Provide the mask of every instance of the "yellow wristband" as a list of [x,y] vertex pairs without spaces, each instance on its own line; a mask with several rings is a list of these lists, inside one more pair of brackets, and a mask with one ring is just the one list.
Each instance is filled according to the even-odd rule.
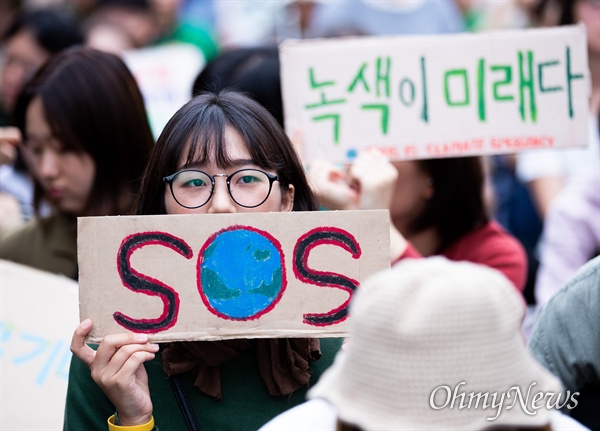
[[115,415],[112,415],[108,420],[108,427],[109,431],[152,431],[154,427],[154,419],[152,415],[150,421],[144,424],[140,425],[129,426],[115,425],[114,422]]

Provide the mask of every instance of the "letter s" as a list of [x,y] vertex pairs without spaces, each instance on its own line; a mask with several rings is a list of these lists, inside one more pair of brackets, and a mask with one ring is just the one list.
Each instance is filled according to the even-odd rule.
[[358,259],[361,255],[361,249],[355,238],[348,231],[333,227],[319,227],[308,232],[299,238],[294,249],[294,273],[298,279],[308,284],[331,287],[347,291],[349,295],[346,301],[338,307],[326,313],[318,314],[304,314],[304,323],[316,326],[326,326],[342,322],[347,316],[347,309],[352,295],[360,283],[350,278],[335,273],[313,270],[307,266],[309,252],[318,245],[329,244],[341,247],[351,253],[354,259]]
[[176,323],[180,301],[177,292],[160,281],[140,273],[131,268],[130,258],[134,251],[147,245],[161,245],[171,248],[188,259],[192,259],[193,253],[189,245],[179,238],[165,232],[144,232],[130,235],[123,240],[119,249],[117,257],[117,265],[123,285],[132,291],[141,293],[151,296],[159,296],[163,303],[163,313],[156,319],[133,319],[117,311],[113,315],[114,319],[123,327],[134,332],[155,333],[166,330]]

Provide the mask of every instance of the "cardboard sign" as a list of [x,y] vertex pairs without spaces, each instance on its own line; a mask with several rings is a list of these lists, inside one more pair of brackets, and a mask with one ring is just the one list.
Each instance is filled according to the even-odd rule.
[[1,298],[0,305],[0,397],[1,403],[0,430],[62,430],[71,355],[70,346],[72,334],[78,324],[78,291],[76,282],[67,278],[0,259]]
[[304,160],[325,159],[336,162],[349,162],[362,150],[373,147],[379,148],[393,160],[415,159],[508,153],[529,149],[586,146],[590,87],[585,26],[567,26],[557,28],[453,35],[344,38],[327,40],[288,40],[280,46],[281,67],[286,131],[292,136],[298,129],[304,133]]
[[239,338],[318,337],[347,336],[346,321],[348,304],[354,291],[366,276],[390,266],[389,247],[389,216],[387,210],[365,211],[216,214],[78,218],[78,246],[80,297],[80,319],[91,318],[95,325],[88,341],[99,342],[104,335],[130,331],[148,333],[155,342],[183,340],[213,340]]
[[206,63],[202,51],[193,45],[181,43],[182,44],[171,44],[128,51],[123,54],[123,58],[135,77],[143,96],[151,128],[155,137],[158,137],[168,121],[178,109],[190,100],[194,81]]

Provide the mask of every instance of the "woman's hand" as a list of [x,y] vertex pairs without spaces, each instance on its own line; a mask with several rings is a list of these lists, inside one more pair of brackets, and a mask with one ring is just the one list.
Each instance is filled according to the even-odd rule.
[[388,209],[391,205],[398,175],[397,170],[379,150],[373,149],[360,154],[345,173],[330,162],[322,160],[314,160],[307,168],[307,174],[312,188],[320,204],[329,209],[336,210],[361,209]]
[[307,165],[307,174],[311,188],[319,203],[326,208],[332,210],[346,210],[358,208],[359,194],[349,183],[346,173],[338,168],[331,162],[323,160],[316,160]]
[[396,169],[384,155],[377,148],[360,153],[350,168],[348,174],[350,185],[359,190],[359,199],[357,204],[359,209],[389,209],[391,205],[395,189],[398,173]]
[[21,134],[19,129],[15,127],[0,127],[0,165],[5,164],[12,163],[16,157],[17,152],[16,148],[21,144],[22,138]]
[[148,376],[143,364],[153,358],[158,350],[158,344],[148,343],[148,336],[144,334],[125,333],[105,336],[96,351],[85,344],[85,338],[92,328],[92,322],[87,318],[75,330],[71,344],[71,352],[90,367],[92,378],[105,393],[114,405],[118,413],[120,424],[126,426],[141,425],[150,421],[153,409],[148,386]]

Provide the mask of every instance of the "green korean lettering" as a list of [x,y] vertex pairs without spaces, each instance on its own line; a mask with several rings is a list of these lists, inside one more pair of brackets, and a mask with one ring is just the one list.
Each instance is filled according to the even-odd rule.
[[315,78],[314,72],[314,68],[310,66],[309,71],[309,76],[311,89],[314,89],[326,86],[336,85],[334,81],[326,81],[318,83]]
[[311,119],[316,122],[326,120],[333,120],[334,122],[334,142],[336,145],[339,144],[340,126],[340,115],[338,114],[324,114],[326,115],[316,116]]
[[[320,102],[307,104],[305,106],[306,109],[313,109],[321,106],[328,105],[344,103],[347,101],[343,98],[337,99],[327,100],[324,91],[320,95]],[[310,67],[309,70],[309,78],[311,89],[316,89],[331,86],[335,86],[335,81],[329,81],[317,82],[314,72],[314,68]]]
[[357,74],[349,86],[347,91],[351,93],[352,92],[353,92],[358,83],[362,83],[363,86],[367,93],[369,93],[370,89],[366,80],[364,77],[364,72],[366,68],[367,64],[366,62],[361,65],[361,66],[358,73]]
[[[530,50],[526,52],[527,59],[526,60],[526,64],[524,65],[524,56],[522,51],[518,52],[520,82],[519,85],[519,109],[522,120],[526,121],[526,104],[525,100],[527,94],[529,101],[529,109],[532,122],[537,122],[537,108],[535,98],[534,73],[533,72],[533,52]],[[525,74],[524,70],[524,66],[526,67],[527,71]]]
[[500,81],[495,81],[493,85],[493,95],[495,100],[500,101],[510,101],[514,100],[514,95],[500,95],[500,87],[503,86],[508,85],[512,83],[512,66],[508,65],[493,65],[489,68],[494,72],[504,72],[504,79]]
[[[409,78],[405,78],[400,81],[399,87],[399,98],[401,102],[404,106],[409,107],[414,103],[415,99],[415,85]],[[409,100],[406,100],[405,95],[405,90],[407,84],[410,93]]]
[[567,83],[568,102],[569,112],[569,117],[573,118],[574,115],[572,95],[572,81],[576,79],[583,79],[585,75],[581,74],[573,74],[571,71],[571,53],[570,48],[571,47],[567,46],[566,51],[566,61]]
[[549,87],[545,87],[543,82],[543,72],[544,68],[560,64],[558,60],[553,61],[545,62],[538,64],[538,77],[540,92],[544,93],[545,92],[551,92],[560,91],[564,89],[559,86]]
[[389,106],[382,104],[366,104],[361,106],[363,110],[381,110],[381,129],[383,134],[386,135],[388,131],[389,119]]
[[383,85],[386,97],[389,98],[391,94],[390,85],[390,72],[391,64],[390,57],[385,57],[385,71],[382,70],[382,57],[378,57],[376,61],[376,84],[376,94],[379,98],[381,94],[380,90],[380,86]]
[[478,63],[477,78],[478,104],[478,112],[479,120],[483,122],[486,120],[485,101],[485,63],[484,59],[479,59]]
[[[470,100],[469,89],[466,69],[454,69],[452,70],[448,70],[444,75],[444,86],[445,100],[448,106],[465,106],[469,104]],[[449,82],[451,77],[456,77],[462,79],[463,83],[464,92],[464,96],[463,100],[457,101],[451,99],[449,86]]]
[[421,71],[423,90],[423,107],[421,117],[426,124],[428,121],[428,99],[427,88],[426,73],[426,69],[425,58],[421,56]]

